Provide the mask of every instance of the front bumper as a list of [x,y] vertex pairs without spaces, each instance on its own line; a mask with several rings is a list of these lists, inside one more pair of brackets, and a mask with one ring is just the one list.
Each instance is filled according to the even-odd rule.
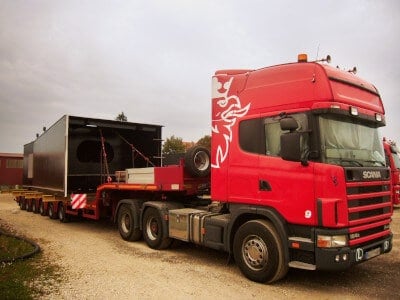
[[356,264],[363,262],[372,258],[391,251],[392,247],[392,233],[390,235],[384,238],[369,244],[358,247],[328,248],[316,248],[315,256],[316,270],[339,271],[344,270]]

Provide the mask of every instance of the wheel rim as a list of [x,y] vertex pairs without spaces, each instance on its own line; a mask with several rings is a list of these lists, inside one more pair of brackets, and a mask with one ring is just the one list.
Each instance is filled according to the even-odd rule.
[[207,169],[210,163],[209,157],[206,152],[202,151],[196,153],[193,160],[196,168],[197,169],[201,171],[203,171]]
[[35,212],[36,212],[36,205],[35,201],[33,202],[32,203],[32,211]]
[[124,214],[121,219],[121,229],[122,229],[124,233],[128,233],[131,226],[131,220],[129,214]]
[[48,214],[51,218],[53,215],[53,206],[51,202],[49,205]]
[[264,241],[260,237],[255,235],[251,235],[246,238],[243,242],[242,247],[242,251],[243,259],[247,266],[251,269],[257,271],[263,269],[267,265],[268,261],[268,249]]
[[41,202],[39,205],[39,210],[41,214],[44,213],[44,204]]
[[146,225],[146,232],[149,239],[153,241],[157,239],[159,227],[156,218],[152,217],[148,219]]

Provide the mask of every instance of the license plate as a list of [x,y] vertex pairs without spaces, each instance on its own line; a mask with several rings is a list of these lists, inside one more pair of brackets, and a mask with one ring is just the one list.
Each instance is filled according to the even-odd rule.
[[381,249],[379,248],[375,248],[377,249],[374,249],[370,251],[366,252],[365,257],[365,259],[369,259],[377,256],[381,254]]

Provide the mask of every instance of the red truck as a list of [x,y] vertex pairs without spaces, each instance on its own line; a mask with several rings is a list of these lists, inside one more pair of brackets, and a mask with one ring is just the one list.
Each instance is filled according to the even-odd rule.
[[399,154],[400,152],[396,145],[395,141],[391,141],[384,138],[383,143],[385,154],[386,162],[387,166],[389,166],[391,170],[392,188],[392,201],[394,205],[400,204],[400,161]]
[[15,192],[15,197],[21,208],[66,221],[73,215],[91,219],[110,218],[116,222],[122,238],[129,241],[144,239],[147,245],[155,250],[169,247],[174,239],[190,242],[229,253],[245,276],[253,281],[270,283],[285,277],[289,267],[311,270],[342,270],[390,251],[392,247],[392,235],[390,225],[392,213],[390,171],[386,166],[382,143],[377,129],[385,125],[384,110],[379,93],[374,86],[351,73],[330,66],[322,61],[309,63],[304,54],[295,62],[253,70],[220,70],[212,77],[212,132],[211,153],[204,147],[193,147],[181,158],[166,162],[161,155],[161,126],[66,116],[24,148],[24,185],[27,190]]

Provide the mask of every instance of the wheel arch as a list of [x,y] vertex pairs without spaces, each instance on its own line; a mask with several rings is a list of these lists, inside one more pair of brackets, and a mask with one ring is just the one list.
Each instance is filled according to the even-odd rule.
[[235,209],[233,214],[232,219],[231,225],[228,231],[228,235],[227,237],[228,241],[229,252],[233,254],[233,243],[235,234],[240,226],[248,221],[257,219],[261,219],[266,220],[272,223],[278,234],[281,240],[284,250],[285,261],[289,263],[289,254],[288,231],[288,227],[286,222],[284,219],[275,209],[267,207],[240,207]]

